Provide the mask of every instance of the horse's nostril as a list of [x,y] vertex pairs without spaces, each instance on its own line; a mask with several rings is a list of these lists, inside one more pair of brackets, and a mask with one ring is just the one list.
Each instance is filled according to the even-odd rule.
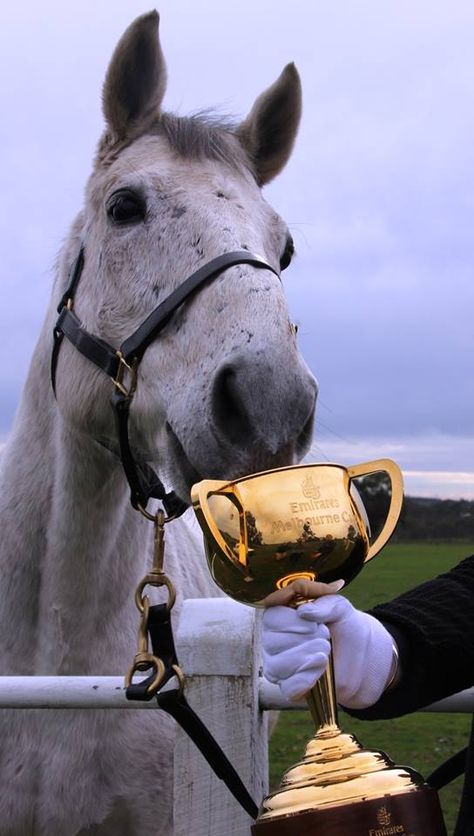
[[223,367],[217,375],[214,384],[212,399],[214,419],[219,430],[231,443],[236,444],[248,443],[254,436],[254,431],[239,390],[236,371],[231,365]]
[[230,358],[216,371],[213,383],[211,405],[214,428],[221,440],[229,443],[242,454],[252,454],[251,465],[263,469],[279,465],[283,457],[285,465],[291,463],[296,455],[299,460],[306,453],[312,440],[314,414],[317,389],[314,379],[310,378],[297,367],[294,375],[284,371],[277,375],[273,368],[254,352],[244,357],[240,355]]

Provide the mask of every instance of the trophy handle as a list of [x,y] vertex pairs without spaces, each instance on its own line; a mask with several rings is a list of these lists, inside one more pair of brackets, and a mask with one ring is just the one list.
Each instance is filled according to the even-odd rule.
[[[207,532],[227,557],[241,570],[247,570],[247,528],[245,522],[245,512],[236,486],[225,481],[211,480],[203,480],[192,488],[192,500],[195,512]],[[208,502],[209,497],[216,494],[227,497],[238,510],[239,516],[240,539],[239,544],[239,556],[237,557],[223,537],[218,527],[215,523]]]
[[403,478],[399,467],[392,459],[380,459],[356,465],[346,468],[351,480],[360,477],[372,474],[378,472],[384,472],[388,474],[391,484],[391,497],[390,504],[386,520],[381,531],[369,548],[367,555],[364,562],[366,562],[375,556],[382,548],[390,538],[395,528],[399,518],[403,501]]

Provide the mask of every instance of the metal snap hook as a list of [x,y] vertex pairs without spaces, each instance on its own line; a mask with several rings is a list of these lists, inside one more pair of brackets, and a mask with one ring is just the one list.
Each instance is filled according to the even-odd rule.
[[170,611],[174,605],[176,598],[176,590],[171,580],[163,573],[153,573],[153,572],[146,575],[140,582],[137,587],[135,594],[135,603],[139,611],[143,614],[145,607],[145,600],[148,597],[143,595],[143,591],[147,585],[157,588],[164,586],[168,589],[168,600],[166,603],[167,610]]
[[154,672],[153,678],[146,689],[146,694],[151,697],[157,692],[165,676],[165,666],[161,659],[149,653],[137,653],[132,664],[125,677],[125,687],[128,688],[133,684],[133,677],[136,672],[143,672],[151,668]]

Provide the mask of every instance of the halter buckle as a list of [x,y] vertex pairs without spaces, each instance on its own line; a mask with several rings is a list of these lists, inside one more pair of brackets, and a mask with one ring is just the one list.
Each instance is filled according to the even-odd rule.
[[135,358],[130,365],[125,359],[121,351],[117,349],[116,354],[119,361],[116,376],[115,378],[111,378],[113,384],[119,392],[128,398],[132,398],[136,390],[137,382],[137,378],[138,360]]

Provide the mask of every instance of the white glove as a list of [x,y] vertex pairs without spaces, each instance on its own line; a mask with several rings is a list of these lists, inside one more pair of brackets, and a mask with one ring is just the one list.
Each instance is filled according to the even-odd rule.
[[328,594],[295,609],[285,606],[272,606],[265,610],[262,623],[263,668],[265,674],[270,681],[278,683],[284,696],[292,700],[300,698],[320,677],[326,668],[329,652],[327,626],[332,637],[337,701],[349,708],[365,708],[377,702],[393,675],[393,640],[390,634],[377,619],[354,608],[345,597],[335,594]]
[[308,621],[301,618],[298,611],[286,606],[272,606],[265,610],[262,622],[262,642],[263,672],[269,681],[278,684],[284,697],[290,700],[298,700],[309,690],[326,669],[331,648],[329,629],[323,624]]

